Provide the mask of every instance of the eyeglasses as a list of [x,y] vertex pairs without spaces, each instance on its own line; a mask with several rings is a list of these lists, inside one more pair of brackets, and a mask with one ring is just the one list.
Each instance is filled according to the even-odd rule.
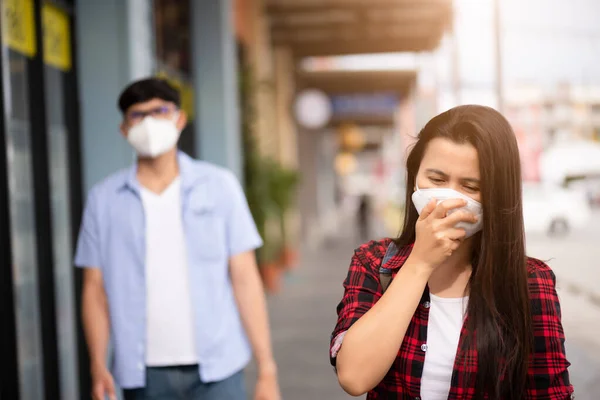
[[161,106],[145,111],[133,111],[129,112],[126,116],[126,120],[129,125],[135,125],[139,123],[147,116],[151,116],[158,119],[167,119],[171,117],[175,111],[175,107],[165,106]]

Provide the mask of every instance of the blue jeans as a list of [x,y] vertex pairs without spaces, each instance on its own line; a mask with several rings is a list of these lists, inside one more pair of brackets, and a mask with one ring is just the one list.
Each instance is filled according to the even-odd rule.
[[232,376],[221,381],[206,383],[201,381],[197,365],[189,366],[157,367],[146,367],[146,387],[137,389],[125,389],[123,392],[125,400],[246,400],[246,392],[243,371],[238,372]]

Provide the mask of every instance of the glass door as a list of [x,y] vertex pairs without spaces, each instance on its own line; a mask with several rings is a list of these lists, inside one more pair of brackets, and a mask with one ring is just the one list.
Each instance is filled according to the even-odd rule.
[[66,115],[77,112],[77,104],[69,104],[68,98],[65,94],[66,82],[72,69],[70,26],[70,16],[67,10],[57,5],[45,3],[42,10],[44,37],[44,83],[45,89],[46,135],[48,154],[50,189],[50,202],[52,221],[52,241],[54,273],[55,310],[57,331],[59,375],[61,399],[74,400],[78,398],[78,387],[77,344],[74,284],[74,269],[72,265],[72,235],[70,177],[69,136],[77,133],[69,131]]
[[[40,313],[39,304],[36,231],[34,184],[33,180],[30,114],[29,109],[29,81],[27,56],[2,46],[3,74],[5,146],[7,165],[8,189],[8,201],[12,259],[13,292],[15,313],[19,380],[20,400],[33,400],[44,399],[44,386]],[[2,26],[6,23],[6,12],[2,12]]]
[[5,244],[11,250],[3,255],[2,274],[9,282],[2,282],[1,288],[10,287],[12,315],[1,322],[13,336],[7,335],[16,353],[13,361],[8,360],[9,368],[16,369],[9,398],[22,400],[79,399],[78,346],[81,340],[76,324],[74,270],[72,265],[73,201],[80,207],[80,175],[72,170],[72,165],[78,165],[78,140],[72,137],[76,134],[77,118],[72,115],[78,113],[72,51],[73,1],[0,0],[0,25],[2,29],[1,85],[2,99],[0,110],[2,165],[2,189],[6,191],[0,211],[8,219],[1,228],[7,237]]

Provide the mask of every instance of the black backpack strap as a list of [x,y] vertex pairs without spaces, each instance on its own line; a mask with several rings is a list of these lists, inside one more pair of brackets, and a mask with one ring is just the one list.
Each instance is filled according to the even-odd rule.
[[384,256],[379,269],[379,275],[380,283],[382,287],[382,293],[386,293],[385,292],[390,284],[392,279],[392,269],[386,268],[386,264],[397,254],[398,250],[396,245],[393,241],[389,244]]

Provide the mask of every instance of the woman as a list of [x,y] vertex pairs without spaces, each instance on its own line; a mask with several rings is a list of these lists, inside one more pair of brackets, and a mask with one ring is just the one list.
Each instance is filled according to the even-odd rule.
[[462,399],[571,399],[573,391],[570,382],[554,274],[542,261],[526,257],[522,208],[520,159],[515,136],[509,124],[498,112],[484,106],[460,106],[433,118],[421,131],[407,161],[407,194],[404,226],[399,239],[370,242],[356,250],[344,285],[346,293],[338,307],[338,320],[332,336],[330,356],[341,385],[348,394],[358,396],[368,392],[367,399],[410,399],[421,400]]

